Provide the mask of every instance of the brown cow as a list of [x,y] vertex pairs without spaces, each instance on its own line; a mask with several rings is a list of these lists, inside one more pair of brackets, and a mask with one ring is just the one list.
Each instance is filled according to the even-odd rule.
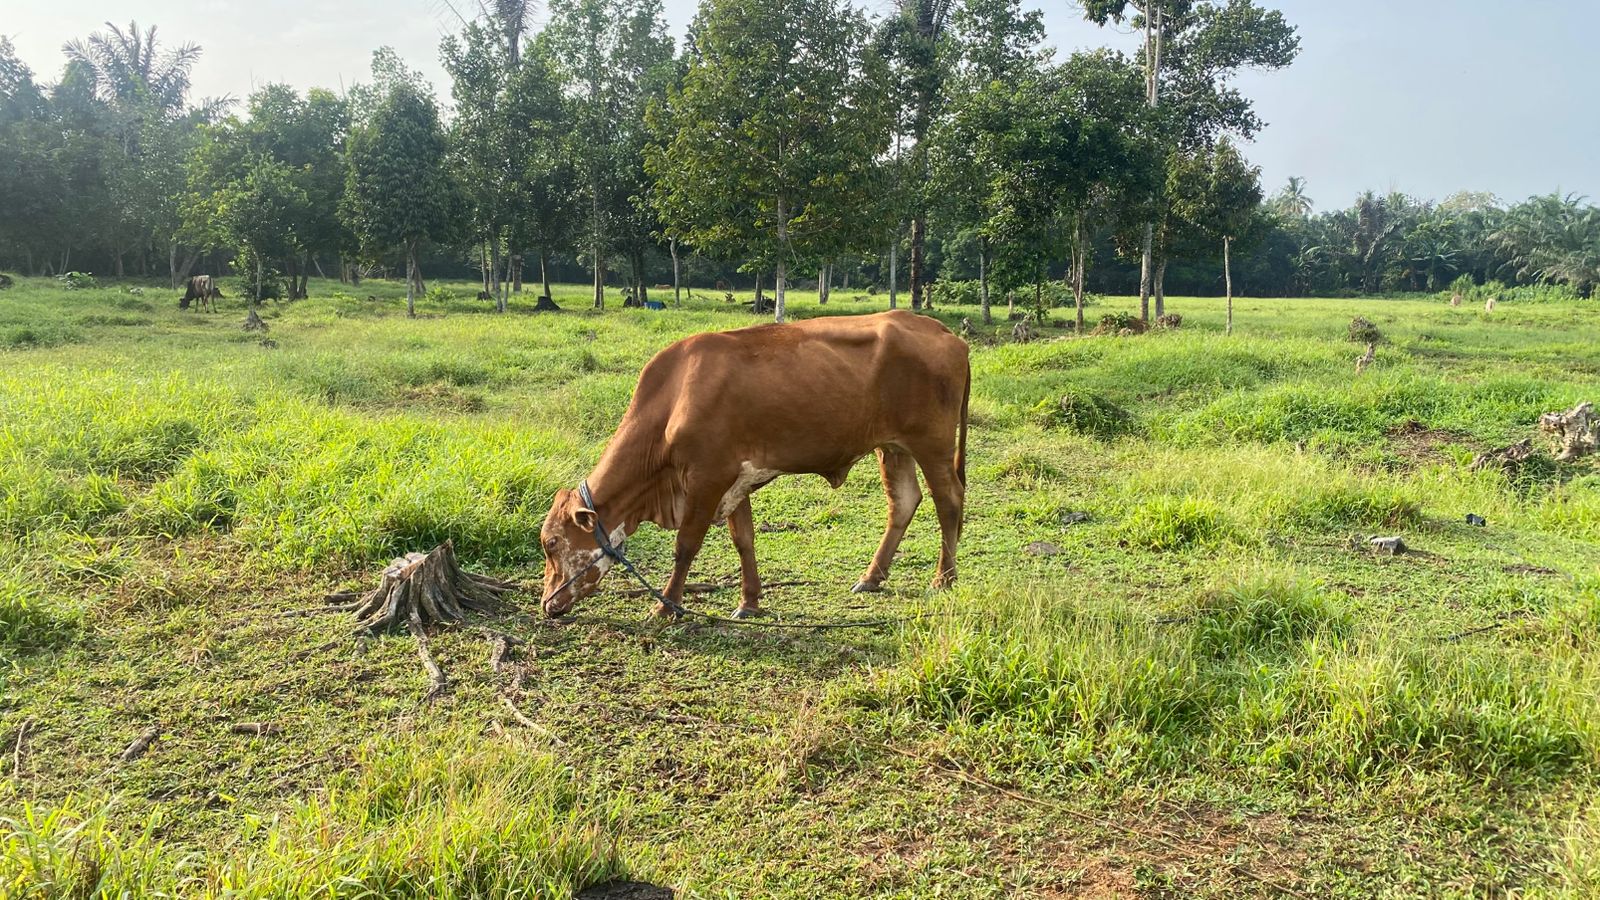
[[185,294],[180,300],[179,309],[184,310],[188,309],[192,301],[198,301],[201,309],[214,311],[213,299],[223,297],[212,276],[208,275],[198,275],[187,279]]
[[696,335],[673,344],[656,355],[643,369],[628,411],[586,482],[594,503],[586,503],[579,490],[558,490],[540,534],[546,558],[543,609],[557,617],[594,591],[613,561],[601,551],[594,530],[601,524],[617,548],[646,521],[678,531],[674,567],[664,592],[672,605],[681,603],[688,572],[709,528],[725,519],[741,561],[742,597],[736,617],[760,615],[761,586],[755,563],[751,493],[782,474],[818,474],[839,488],[856,462],[876,450],[888,500],[888,524],[879,547],[854,592],[878,591],[922,496],[916,473],[921,468],[937,510],[942,536],[935,588],[954,581],[965,490],[964,463],[970,374],[967,344],[935,320],[902,310],[857,317],[833,317]]

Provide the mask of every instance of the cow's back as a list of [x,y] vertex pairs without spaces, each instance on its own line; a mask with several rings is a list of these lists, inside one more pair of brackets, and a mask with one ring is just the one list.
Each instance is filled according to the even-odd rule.
[[840,316],[696,335],[669,346],[646,365],[620,432],[636,429],[660,435],[675,463],[724,457],[762,467],[834,475],[877,446],[914,442],[929,434],[955,435],[968,378],[967,345],[936,320],[902,310],[868,316]]

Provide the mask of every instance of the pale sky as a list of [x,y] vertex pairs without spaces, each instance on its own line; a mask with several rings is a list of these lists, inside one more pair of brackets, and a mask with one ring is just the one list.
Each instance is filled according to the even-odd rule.
[[[1290,69],[1274,73],[1246,73],[1239,81],[1268,125],[1248,150],[1270,192],[1292,175],[1302,175],[1319,209],[1347,205],[1364,188],[1441,198],[1461,189],[1490,191],[1510,201],[1558,189],[1600,199],[1600,107],[1594,43],[1600,32],[1600,0],[1266,0],[1299,28],[1303,53]],[[448,81],[438,61],[438,40],[461,25],[448,3],[466,12],[476,0],[191,0],[0,0],[0,33],[9,35],[40,81],[53,81],[60,74],[62,42],[100,29],[104,21],[152,23],[168,42],[195,41],[206,50],[194,74],[195,95],[247,95],[253,87],[271,82],[337,88],[366,78],[372,49],[388,44],[433,81],[442,100],[448,97]],[[1073,0],[1044,0],[1049,39],[1063,52],[1107,44],[1131,49],[1131,35],[1086,24]],[[679,39],[694,12],[696,0],[665,0],[668,24]],[[890,0],[865,0],[869,12],[884,12]]]

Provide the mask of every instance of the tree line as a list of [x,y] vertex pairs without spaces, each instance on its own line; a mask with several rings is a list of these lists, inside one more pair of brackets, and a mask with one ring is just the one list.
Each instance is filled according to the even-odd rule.
[[266,85],[240,102],[189,97],[199,46],[163,44],[155,28],[113,27],[67,45],[59,79],[44,85],[0,38],[0,266],[40,275],[80,270],[182,279],[199,269],[238,274],[250,299],[304,297],[311,273],[347,280],[403,272],[412,305],[427,272],[475,270],[498,308],[536,277],[547,297],[554,272],[584,272],[601,307],[610,284],[642,303],[655,282],[708,284],[740,273],[781,321],[788,285],[814,278],[825,303],[834,285],[887,289],[890,306],[971,300],[989,322],[994,303],[1076,301],[1080,320],[1088,292],[1138,292],[1144,317],[1163,315],[1167,291],[1231,294],[1235,281],[1256,295],[1438,290],[1454,281],[1560,284],[1586,297],[1600,278],[1600,213],[1580,198],[1551,195],[1508,206],[1492,197],[1463,193],[1439,203],[1365,193],[1350,209],[1315,214],[1299,179],[1269,198],[1239,147],[1263,126],[1234,80],[1239,71],[1280,69],[1294,61],[1299,39],[1281,14],[1248,0],[1088,0],[1081,9],[1090,22],[1132,28],[1142,39],[1133,55],[1098,49],[1058,60],[1045,45],[1041,17],[1015,0],[901,0],[876,19],[843,0],[703,0],[681,49],[668,35],[659,0],[551,0],[537,33],[527,0],[486,0],[439,51],[450,80],[448,103],[389,49],[374,53],[371,80],[341,93]]

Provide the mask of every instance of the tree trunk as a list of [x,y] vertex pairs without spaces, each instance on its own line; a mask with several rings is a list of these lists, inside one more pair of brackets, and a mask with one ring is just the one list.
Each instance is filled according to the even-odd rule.
[[307,252],[304,260],[300,265],[300,283],[298,293],[300,299],[307,299],[308,295],[308,284],[312,258],[311,254]]
[[674,239],[670,241],[670,248],[672,263],[674,306],[681,306],[681,293],[680,270],[677,241]]
[[599,184],[597,180],[591,185],[592,201],[593,252],[594,266],[594,309],[604,309],[604,274],[603,241],[600,229],[600,213]]
[[254,304],[258,306],[262,303],[262,296],[264,276],[264,263],[260,254],[256,254],[256,275],[254,289]]
[[897,233],[892,236],[889,252],[889,309],[897,309],[897,269],[898,235]]
[[551,294],[548,268],[548,248],[542,245],[539,249],[541,281],[544,298],[551,298]]
[[480,243],[480,257],[481,291],[484,293],[489,293],[491,289],[491,267],[489,259],[489,245],[487,240]]
[[488,290],[496,305],[496,312],[505,312],[505,302],[502,294],[500,250],[498,244],[498,240],[491,239],[489,243],[489,285]]
[[416,275],[415,242],[407,242],[406,248],[407,270],[407,309],[408,317],[415,318],[415,299],[417,279]]
[[1231,335],[1233,328],[1233,298],[1231,274],[1231,236],[1224,236],[1224,260],[1225,286],[1227,301],[1227,313],[1226,334]]
[[912,219],[909,276],[910,305],[912,310],[921,310],[923,304],[926,287],[923,283],[924,275],[924,250],[926,223],[925,216],[920,213]]
[[1081,212],[1075,216],[1074,227],[1074,239],[1072,269],[1072,280],[1076,317],[1076,332],[1081,336],[1085,331],[1084,300],[1084,289],[1086,253],[1083,219]]
[[642,250],[636,250],[631,254],[633,277],[635,288],[634,293],[636,300],[642,308],[648,300],[647,286],[645,282],[644,255]]
[[1150,301],[1152,289],[1153,249],[1153,223],[1146,223],[1142,247],[1140,277],[1140,293],[1141,319],[1148,323],[1150,316]]
[[170,285],[173,290],[177,289],[179,284],[179,277],[177,271],[177,242],[172,240],[169,244],[169,269]]
[[774,320],[779,323],[785,322],[786,306],[786,266],[788,251],[787,210],[785,200],[780,194],[776,203],[778,252],[775,267],[774,298]]
[[979,236],[979,254],[978,258],[979,266],[980,298],[981,319],[984,325],[992,325],[992,316],[987,269],[988,246],[986,237]]
[[520,294],[523,288],[522,277],[523,273],[524,255],[519,253],[510,256],[512,292]]
[[1155,303],[1155,313],[1157,318],[1165,315],[1164,302],[1164,279],[1167,263],[1165,257],[1156,262],[1153,287]]

